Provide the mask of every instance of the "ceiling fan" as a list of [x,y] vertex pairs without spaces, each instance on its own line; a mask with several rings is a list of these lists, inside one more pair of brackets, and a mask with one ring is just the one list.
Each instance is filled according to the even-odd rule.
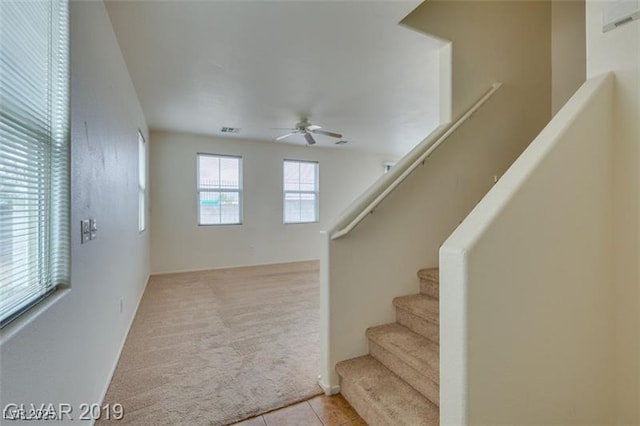
[[321,126],[310,124],[307,119],[303,119],[297,123],[295,128],[288,128],[285,130],[291,130],[291,132],[281,136],[274,139],[277,141],[281,141],[291,136],[299,134],[303,135],[309,146],[316,143],[315,139],[313,138],[312,134],[322,135],[340,139],[342,138],[342,134],[337,133],[329,131],[323,130]]

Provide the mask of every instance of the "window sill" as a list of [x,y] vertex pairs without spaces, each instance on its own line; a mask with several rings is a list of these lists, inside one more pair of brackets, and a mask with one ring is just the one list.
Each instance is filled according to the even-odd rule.
[[60,286],[53,293],[35,305],[11,322],[6,325],[0,332],[0,347],[33,322],[43,313],[64,297],[70,292],[70,287],[66,286]]

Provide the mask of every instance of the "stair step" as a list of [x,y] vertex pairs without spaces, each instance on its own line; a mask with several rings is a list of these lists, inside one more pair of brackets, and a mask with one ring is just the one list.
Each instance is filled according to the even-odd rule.
[[439,300],[439,268],[425,268],[420,270],[419,270],[417,275],[420,280],[420,293],[432,297]]
[[420,294],[413,295],[397,297],[392,301],[396,309],[396,318],[397,322],[415,332],[439,344],[439,301],[431,297]]
[[434,404],[439,405],[439,345],[397,323],[393,323],[375,327],[369,328],[366,333],[370,343],[370,354],[378,361],[417,390]]
[[340,377],[341,393],[367,423],[372,426],[383,425],[437,425],[439,421],[439,408],[372,357],[368,355],[340,362],[336,366],[336,371]]

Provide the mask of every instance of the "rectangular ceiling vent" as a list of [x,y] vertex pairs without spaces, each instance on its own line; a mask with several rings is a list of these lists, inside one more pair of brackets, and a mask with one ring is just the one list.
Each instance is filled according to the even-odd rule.
[[225,133],[238,134],[240,130],[240,128],[228,127],[222,127],[221,130],[222,133]]

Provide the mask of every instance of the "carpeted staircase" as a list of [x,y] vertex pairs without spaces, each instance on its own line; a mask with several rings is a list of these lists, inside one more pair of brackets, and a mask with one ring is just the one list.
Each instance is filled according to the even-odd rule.
[[418,275],[420,282],[420,294],[398,297],[393,300],[396,311],[396,323],[388,324],[369,328],[366,332],[369,342],[369,355],[340,362],[336,366],[336,371],[340,377],[341,393],[369,425],[437,425],[439,421],[439,272],[437,268],[419,270]]

